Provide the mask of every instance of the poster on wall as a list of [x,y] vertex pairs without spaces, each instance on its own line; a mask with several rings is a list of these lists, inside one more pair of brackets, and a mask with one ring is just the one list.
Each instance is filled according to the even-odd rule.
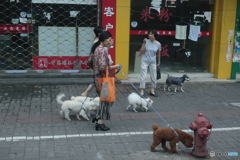
[[225,61],[228,62],[230,62],[232,58],[231,58],[233,46],[233,40],[234,34],[234,30],[229,30],[228,33],[227,46],[226,57]]

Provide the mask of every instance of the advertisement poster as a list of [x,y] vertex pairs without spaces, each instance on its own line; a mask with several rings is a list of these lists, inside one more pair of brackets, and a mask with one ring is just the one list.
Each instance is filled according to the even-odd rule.
[[230,62],[231,61],[231,57],[233,48],[233,42],[234,34],[234,30],[229,30],[228,33],[227,47],[226,56],[226,62]]

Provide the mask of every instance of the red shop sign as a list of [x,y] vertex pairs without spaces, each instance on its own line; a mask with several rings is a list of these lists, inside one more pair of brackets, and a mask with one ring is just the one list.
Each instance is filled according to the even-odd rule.
[[78,57],[78,58],[74,56],[33,56],[33,68],[36,69],[44,70],[47,69],[74,69],[74,64],[77,60],[78,61],[80,66],[78,67],[85,69],[90,69],[85,63],[85,61],[89,58],[86,56],[82,57]]
[[109,54],[111,55],[113,61],[115,62],[115,46],[116,30],[116,0],[102,0],[102,25],[105,29],[105,30],[109,31],[112,35],[112,37],[114,41],[113,45],[109,48],[108,53]]
[[[176,31],[169,31],[165,30],[167,31],[161,30],[159,30],[157,31],[158,35],[173,36],[176,34]],[[131,30],[130,33],[132,35],[148,35],[148,30]],[[212,32],[204,31],[202,31],[201,34],[201,36],[212,36]]]
[[28,33],[32,31],[32,26],[28,24],[0,24],[0,33]]

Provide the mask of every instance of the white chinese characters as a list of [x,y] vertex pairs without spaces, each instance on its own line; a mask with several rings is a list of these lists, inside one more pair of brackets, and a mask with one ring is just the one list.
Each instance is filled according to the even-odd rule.
[[110,16],[114,15],[113,8],[109,7],[107,7],[103,10],[105,11],[104,14],[108,17],[112,17]]

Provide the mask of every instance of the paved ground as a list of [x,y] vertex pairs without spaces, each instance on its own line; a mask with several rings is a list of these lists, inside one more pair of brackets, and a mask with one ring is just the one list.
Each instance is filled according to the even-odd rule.
[[[127,111],[125,109],[127,105],[127,95],[134,90],[132,86],[124,84],[124,86],[117,84],[117,101],[111,110],[112,114],[112,121],[106,121],[106,125],[112,129],[108,132],[94,131],[94,125],[89,121],[78,121],[73,116],[71,122],[61,118],[59,114],[60,106],[56,103],[55,98],[58,93],[66,93],[66,99],[80,94],[88,85],[16,85],[18,86],[4,85],[0,86],[0,159],[3,160],[56,160],[140,160],[179,159],[183,160],[194,159],[200,159],[190,154],[192,149],[186,148],[180,143],[178,145],[178,154],[172,154],[164,151],[159,147],[155,153],[150,152],[150,145],[152,142],[152,134],[151,125],[156,122],[161,126],[171,125],[172,127],[181,129],[193,135],[188,127],[190,123],[194,121],[198,113],[202,112],[213,125],[212,133],[207,144],[208,151],[214,151],[216,156],[212,158],[209,156],[202,159],[240,159],[240,109],[239,105],[240,101],[240,83],[185,83],[184,87],[185,93],[178,92],[178,93],[163,91],[163,85],[159,84],[157,90],[158,98],[153,97],[155,112],[152,108],[147,112],[141,112],[135,113],[131,110]],[[225,154],[229,152],[238,153],[238,156],[230,157]],[[94,96],[94,91],[90,93]],[[164,119],[160,119],[160,114]]]

